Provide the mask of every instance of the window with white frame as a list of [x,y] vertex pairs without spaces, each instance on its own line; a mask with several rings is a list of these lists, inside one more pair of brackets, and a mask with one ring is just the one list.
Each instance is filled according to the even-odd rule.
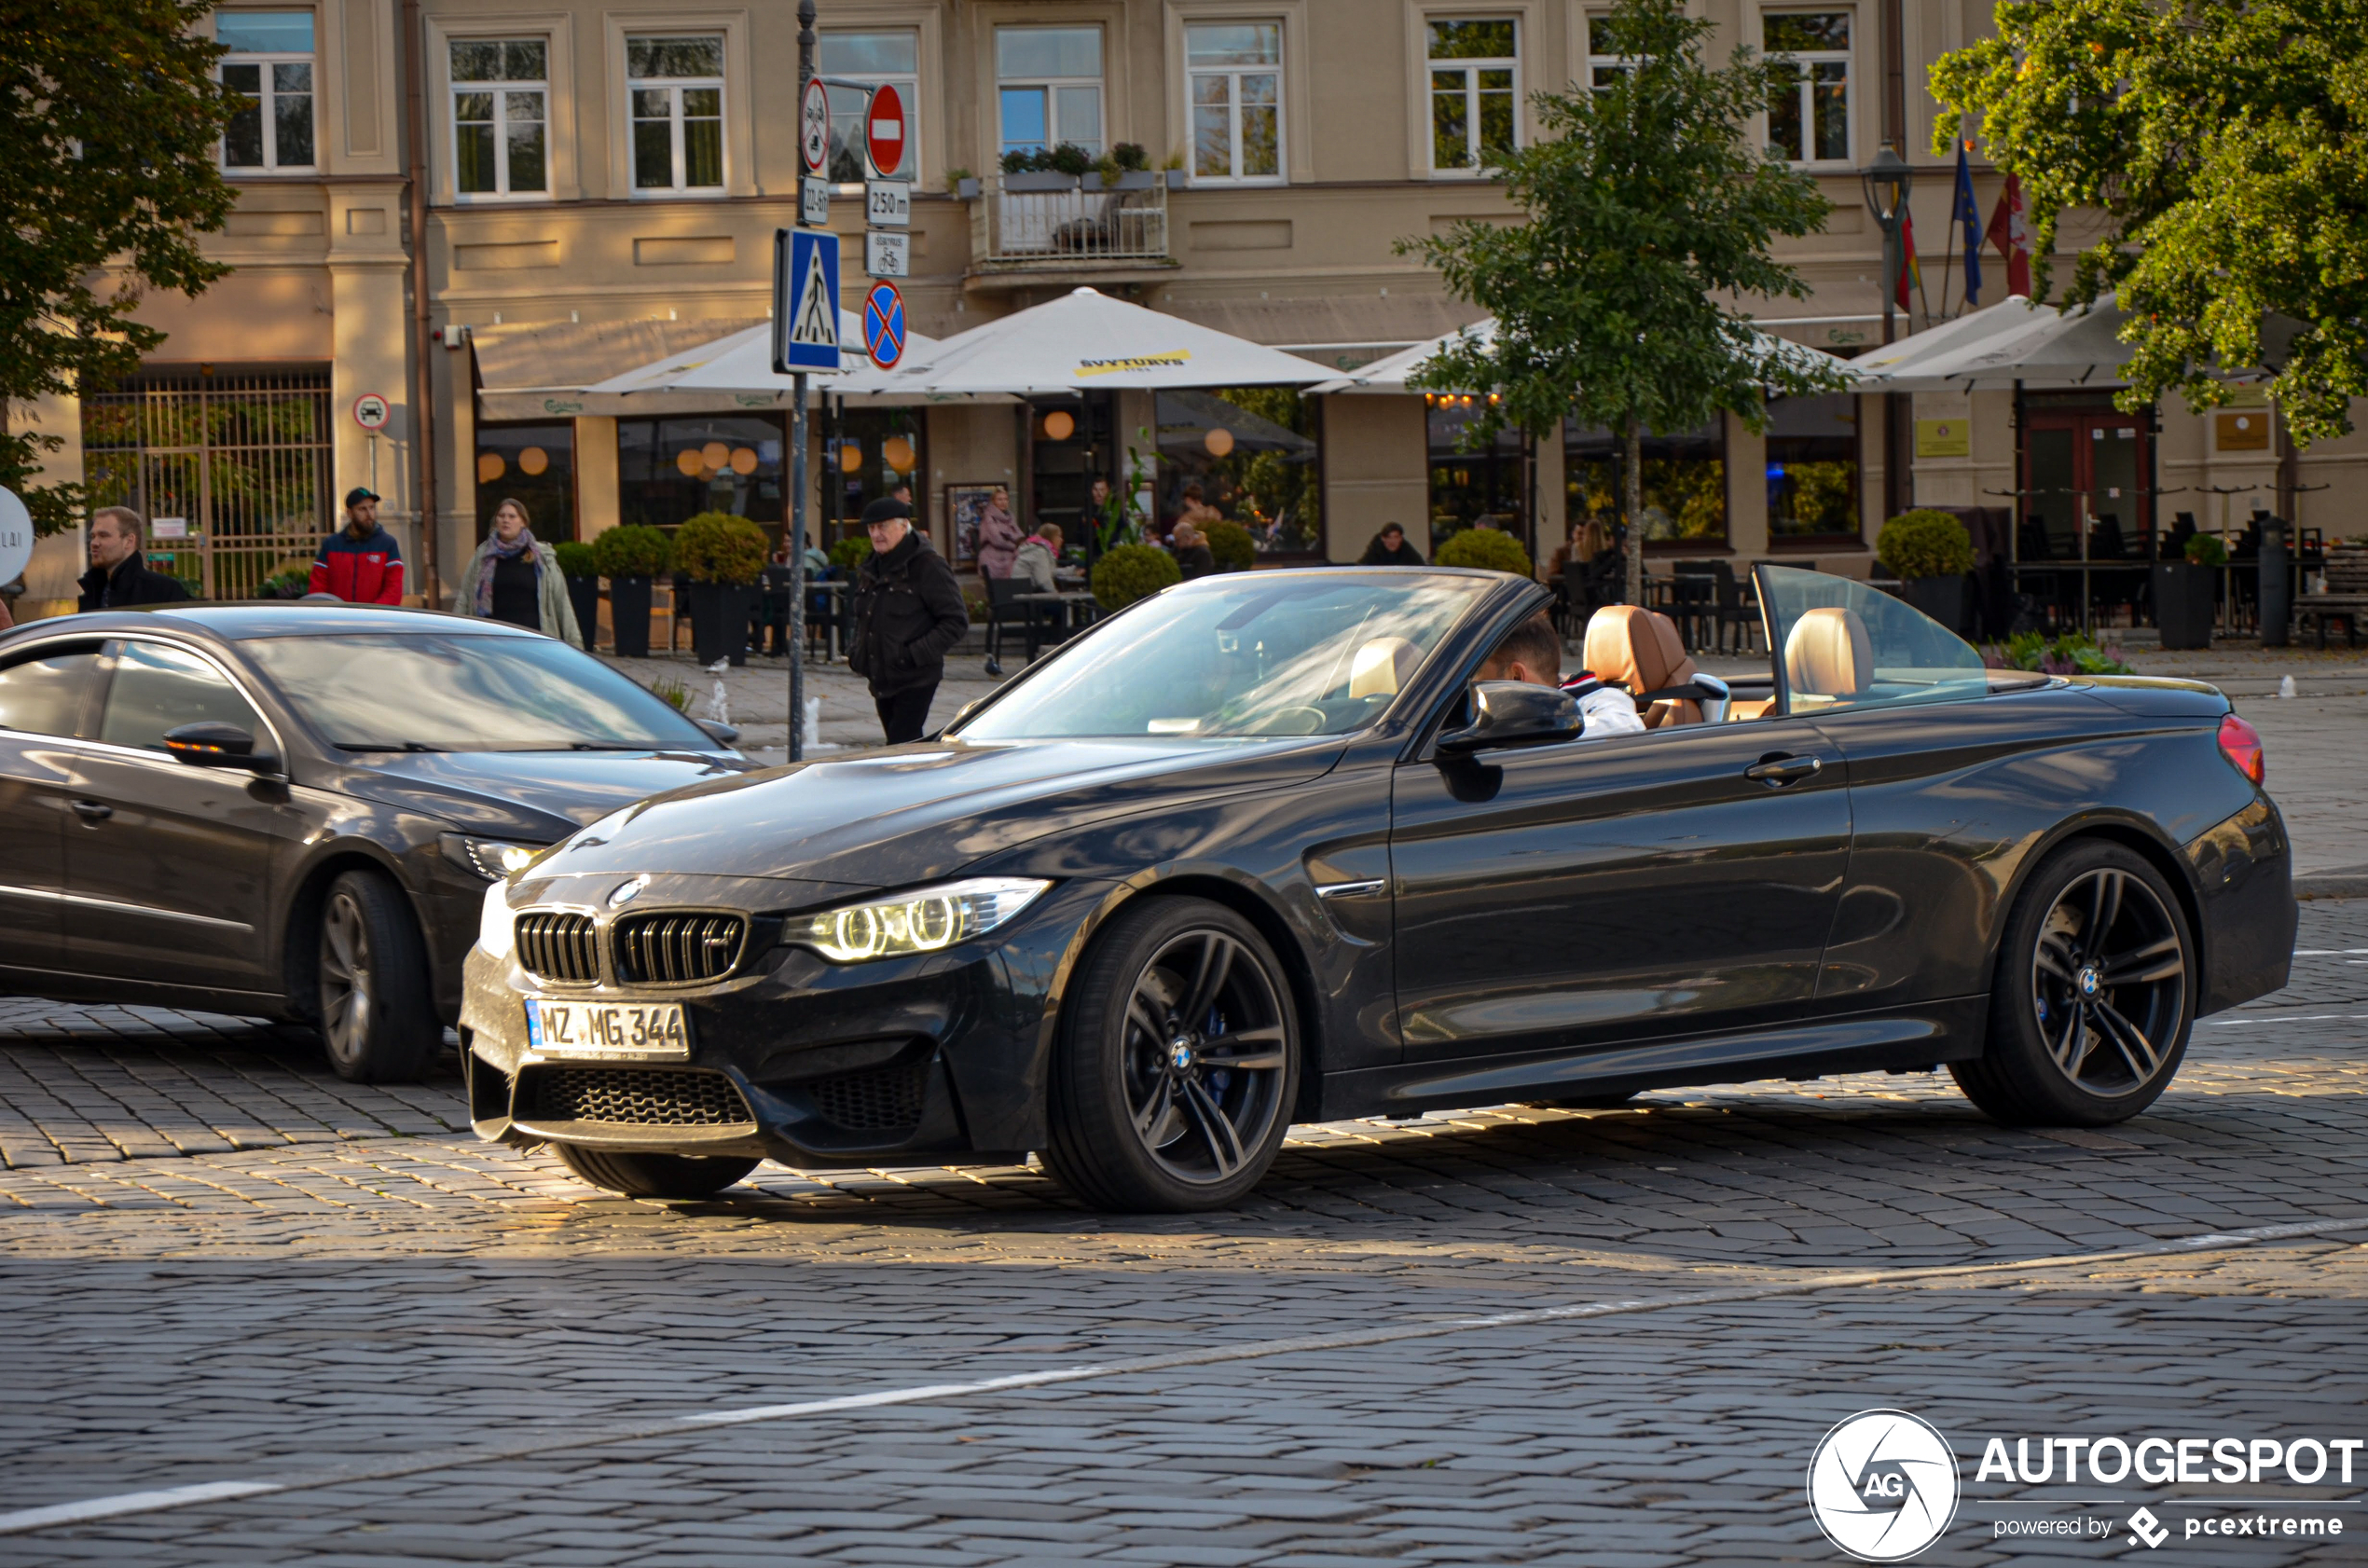
[[1851,13],[1847,11],[1763,13],[1763,49],[1769,60],[1768,112],[1769,146],[1791,162],[1848,162],[1851,158],[1850,116]]
[[724,184],[723,125],[723,40],[718,36],[636,36],[626,38],[627,89],[631,113],[633,187],[638,192],[721,190]]
[[1608,36],[1609,18],[1599,14],[1587,18],[1588,37],[1587,79],[1590,89],[1601,89],[1632,70],[1635,62],[1631,58],[1618,52]]
[[1192,173],[1196,180],[1249,181],[1282,177],[1281,27],[1278,21],[1189,24],[1186,34],[1192,144]]
[[544,40],[455,40],[449,47],[455,191],[461,197],[503,197],[548,194],[547,120],[547,43]]
[[217,41],[228,50],[218,66],[223,85],[244,99],[223,131],[222,162],[230,171],[280,172],[311,169],[315,166],[314,14],[310,10],[288,11],[225,11],[216,14]]
[[1433,170],[1439,172],[1476,171],[1500,160],[1518,145],[1518,25],[1512,18],[1496,19],[1433,19],[1427,21]]
[[[905,180],[915,179],[917,167],[917,137],[913,133],[918,104],[917,63],[918,34],[911,30],[872,32],[822,32],[818,39],[818,69],[833,78],[860,81],[871,87],[894,86],[903,100],[906,130],[903,158],[898,169],[883,172]],[[859,182],[866,178],[864,117],[868,103],[866,95],[833,85],[828,88],[832,120],[826,176],[840,183]]]
[[1099,28],[998,28],[996,37],[998,89],[999,150],[1005,156],[1045,151],[1067,142],[1098,157],[1103,145],[1102,37]]

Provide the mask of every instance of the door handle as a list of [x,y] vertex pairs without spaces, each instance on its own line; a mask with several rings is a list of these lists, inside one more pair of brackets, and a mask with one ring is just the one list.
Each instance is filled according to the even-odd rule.
[[1816,774],[1822,769],[1822,760],[1815,757],[1772,754],[1743,770],[1746,777],[1774,788],[1780,788]]
[[96,801],[78,800],[72,802],[72,810],[86,822],[95,822],[106,819],[114,816],[113,807]]

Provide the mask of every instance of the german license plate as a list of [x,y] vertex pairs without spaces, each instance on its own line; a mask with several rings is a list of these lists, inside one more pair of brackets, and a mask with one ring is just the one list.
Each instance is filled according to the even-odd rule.
[[544,1054],[655,1056],[688,1057],[689,1050],[683,1010],[680,1003],[589,1002],[530,997],[524,1000],[530,1050]]

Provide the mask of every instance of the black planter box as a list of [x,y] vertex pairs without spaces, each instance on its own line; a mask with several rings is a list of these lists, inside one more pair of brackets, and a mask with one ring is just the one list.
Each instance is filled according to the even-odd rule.
[[1962,635],[1966,606],[1965,578],[1961,575],[1905,579],[1902,585],[1902,597],[1908,604],[1949,631]]
[[571,608],[579,628],[581,644],[589,653],[597,643],[599,588],[598,578],[567,577],[565,581]]
[[2152,569],[2152,594],[2162,647],[2168,650],[2199,650],[2210,647],[2216,599],[2215,570],[2184,561],[2157,562]]
[[614,653],[623,657],[644,658],[648,656],[653,592],[653,580],[647,576],[611,577],[609,594]]
[[750,619],[757,590],[754,585],[694,582],[688,585],[695,658],[703,667],[726,659],[734,667],[745,665]]

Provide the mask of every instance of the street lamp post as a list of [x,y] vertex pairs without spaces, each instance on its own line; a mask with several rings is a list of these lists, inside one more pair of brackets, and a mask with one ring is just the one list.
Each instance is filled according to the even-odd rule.
[[[1913,168],[1889,144],[1883,145],[1862,175],[1867,206],[1875,216],[1883,236],[1883,282],[1882,285],[1883,343],[1890,346],[1895,336],[1895,302],[1904,264],[1900,236],[1907,221],[1908,192],[1913,179]],[[1906,466],[1902,405],[1906,400],[1898,393],[1885,393],[1884,517],[1895,516],[1901,510],[1901,479]]]

